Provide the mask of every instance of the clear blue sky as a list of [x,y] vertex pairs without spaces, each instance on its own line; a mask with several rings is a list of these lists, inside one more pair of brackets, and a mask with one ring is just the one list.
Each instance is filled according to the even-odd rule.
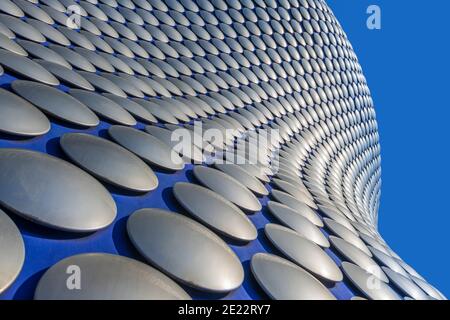
[[[382,156],[382,199],[379,215],[379,228],[384,238],[401,257],[448,297],[450,297],[450,268],[449,239],[450,211],[448,206],[450,173],[449,153],[450,107],[449,97],[450,87],[450,23],[448,17],[450,13],[450,1],[438,0],[423,1],[413,0],[327,0],[346,32],[360,60],[375,102],[381,138]],[[377,32],[366,29],[366,9],[371,3],[381,7],[382,29]]]

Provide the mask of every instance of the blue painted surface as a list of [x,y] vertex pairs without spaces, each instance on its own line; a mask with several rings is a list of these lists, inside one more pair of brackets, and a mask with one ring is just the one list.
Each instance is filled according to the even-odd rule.
[[[13,219],[20,229],[24,239],[26,251],[25,265],[19,277],[7,291],[0,295],[0,299],[32,299],[35,288],[40,278],[47,269],[62,259],[76,254],[94,252],[102,252],[122,255],[146,262],[133,247],[126,233],[126,223],[128,216],[138,209],[149,207],[163,208],[188,215],[177,203],[172,194],[172,186],[177,182],[195,181],[192,174],[192,165],[187,165],[184,170],[174,173],[155,171],[159,180],[159,186],[156,190],[146,194],[134,194],[124,193],[113,187],[105,185],[112,194],[118,209],[118,216],[112,225],[105,229],[88,235],[60,232],[36,225],[6,211]],[[260,288],[251,274],[250,265],[251,257],[258,252],[268,252],[282,255],[269,243],[264,234],[264,226],[269,222],[276,222],[265,206],[269,200],[268,196],[259,199],[264,207],[262,211],[248,216],[258,230],[258,239],[248,244],[235,243],[228,239],[224,239],[236,253],[242,262],[245,272],[245,280],[242,286],[236,290],[227,294],[208,294],[184,287],[193,298],[200,299],[264,299],[268,298]],[[68,132],[83,132],[108,138],[107,130],[111,124],[102,121],[100,125],[94,128],[84,130],[71,127],[65,123],[60,123],[51,118],[52,125],[50,132],[43,136],[31,139],[15,138],[11,136],[0,135],[0,148],[24,148],[47,153],[69,161],[59,146],[59,137]],[[327,285],[335,296],[340,299],[350,299],[354,294],[348,285],[341,283]],[[9,90],[11,82],[15,80],[13,76],[6,74],[0,77],[0,86]],[[327,250],[339,265],[339,258]],[[144,123],[138,123],[137,128],[144,128]],[[60,86],[60,90],[65,90],[64,86]],[[270,185],[265,186],[270,190]]]
[[[450,296],[450,263],[448,229],[450,222],[450,214],[447,203],[450,177],[449,160],[449,133],[450,105],[448,95],[449,90],[450,60],[449,24],[450,2],[443,0],[425,1],[411,0],[327,0],[330,6],[346,32],[360,61],[375,103],[381,141],[382,159],[382,196],[379,217],[379,228],[387,243],[408,263],[448,297]],[[371,31],[366,28],[366,8],[373,3],[381,7],[382,29]]]

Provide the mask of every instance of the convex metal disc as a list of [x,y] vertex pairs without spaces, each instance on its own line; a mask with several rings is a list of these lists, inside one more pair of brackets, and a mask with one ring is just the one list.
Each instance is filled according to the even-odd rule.
[[196,166],[193,171],[195,176],[202,184],[226,198],[228,200],[232,202],[242,209],[253,212],[261,210],[262,206],[256,197],[243,185],[238,181],[230,176],[218,170],[201,166]]
[[355,286],[363,293],[369,298],[375,300],[400,300],[400,298],[390,286],[384,282],[375,277],[358,266],[347,262],[342,262],[342,268],[344,273]]
[[163,169],[176,171],[184,169],[184,162],[182,158],[165,143],[153,136],[137,129],[123,126],[111,126],[108,130],[109,135],[113,138],[113,140],[125,148],[132,152],[151,165],[154,165]]
[[92,135],[81,133],[67,133],[61,137],[60,144],[63,150],[72,161],[95,176],[115,186],[132,191],[141,192],[147,192],[156,189],[158,185],[158,180],[152,169],[136,156],[124,148],[108,140]]
[[227,292],[238,288],[244,280],[244,273],[241,263],[233,251],[215,234],[195,221],[176,213],[159,209],[143,209],[137,211],[130,216],[127,225],[128,233],[132,242],[138,250],[149,262],[168,274],[188,285],[201,290],[217,292]]
[[25,100],[15,94],[0,88],[0,132],[8,133],[12,135],[27,136],[36,136],[46,134],[50,129],[50,123],[46,116],[36,108]]
[[328,240],[318,227],[316,226],[306,218],[294,210],[277,202],[269,201],[268,206],[269,211],[280,221],[285,225],[294,230],[307,239],[312,241],[322,247],[329,247],[330,245]]
[[291,260],[320,278],[335,282],[342,281],[343,276],[337,265],[335,263],[325,252],[325,251],[313,242],[301,236],[296,232],[288,228],[275,224],[270,224],[270,223],[265,226],[265,234],[275,247],[288,257]]
[[[60,261],[45,272],[38,284],[34,296],[35,300],[191,300],[189,296],[179,285],[159,271],[141,262],[129,258],[116,255],[101,253],[90,253],[72,256]],[[67,277],[71,275],[79,275],[79,283],[74,282],[70,283]],[[67,285],[73,283],[74,287]]]
[[60,230],[76,232],[91,232],[109,226],[115,218],[117,209],[114,201],[110,194],[101,184],[88,174],[69,163],[60,159],[41,153],[33,151],[16,149],[0,149],[0,203],[17,214],[36,223]]
[[24,263],[25,257],[25,248],[23,240],[19,230],[12,220],[0,208],[0,294],[3,292],[12,284],[19,274]]
[[177,182],[172,189],[177,200],[188,212],[211,228],[229,237],[243,241],[251,241],[257,238],[257,230],[245,214],[235,205],[218,194],[204,187],[189,183]]
[[17,80],[12,83],[12,89],[25,99],[32,103],[48,114],[57,118],[79,126],[91,127],[99,125],[99,119],[91,110],[78,100],[67,94],[55,88],[42,84],[29,81]]
[[45,84],[56,86],[59,85],[59,81],[50,73],[44,68],[35,62],[27,58],[5,50],[0,49],[0,65],[9,70],[13,73],[28,78],[32,80],[41,82]]
[[258,253],[251,258],[251,270],[261,288],[273,299],[282,300],[337,300],[323,284],[302,268],[289,261],[272,254]]
[[244,169],[235,164],[229,163],[215,163],[214,166],[221,171],[229,175],[237,180],[244,185],[250,190],[256,194],[260,196],[265,196],[269,194],[269,193],[263,184],[253,176]]

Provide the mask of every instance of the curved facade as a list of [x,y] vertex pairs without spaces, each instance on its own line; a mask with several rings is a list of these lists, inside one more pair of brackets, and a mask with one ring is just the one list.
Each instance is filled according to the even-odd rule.
[[1,0],[0,9],[0,207],[0,299],[304,299],[446,299],[388,247],[377,230],[378,212],[381,186],[380,149],[374,105],[361,68],[349,40],[324,0]]

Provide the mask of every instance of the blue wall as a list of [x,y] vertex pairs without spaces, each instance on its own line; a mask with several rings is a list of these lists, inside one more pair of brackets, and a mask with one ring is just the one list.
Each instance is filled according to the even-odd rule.
[[[407,0],[327,0],[346,32],[359,58],[374,99],[381,138],[382,156],[382,196],[379,221],[379,228],[384,238],[400,256],[446,295],[450,297],[450,262],[448,230],[450,214],[447,202],[450,190],[448,184],[450,173],[448,156],[449,150],[450,105],[449,101],[450,83],[450,35],[450,1],[440,0],[429,1]],[[382,29],[370,31],[366,26],[366,8],[372,4],[380,5],[382,17]]]

